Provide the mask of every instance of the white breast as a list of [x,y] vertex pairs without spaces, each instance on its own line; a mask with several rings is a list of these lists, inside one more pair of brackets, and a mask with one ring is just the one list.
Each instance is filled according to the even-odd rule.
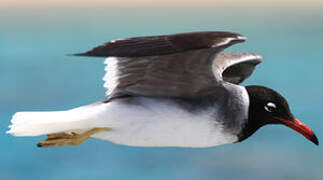
[[111,141],[115,143],[133,146],[170,147],[207,147],[236,142],[238,140],[236,136],[223,131],[223,126],[215,120],[216,116],[216,108],[206,109],[195,114],[191,113],[172,101],[165,99],[158,99],[141,97],[137,97],[134,103],[130,103],[124,99],[118,99],[103,105],[106,106],[105,115],[106,119],[101,119],[99,125],[111,127],[113,130],[94,135],[94,137]]

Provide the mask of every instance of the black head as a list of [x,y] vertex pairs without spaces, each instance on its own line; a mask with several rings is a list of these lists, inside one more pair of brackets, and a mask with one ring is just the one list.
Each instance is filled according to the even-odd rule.
[[239,138],[239,142],[247,138],[251,135],[258,129],[263,126],[269,124],[283,124],[291,128],[300,133],[308,139],[317,145],[319,144],[318,140],[312,130],[299,120],[293,116],[289,108],[289,106],[285,98],[273,90],[265,87],[259,86],[246,86],[247,91],[249,95],[250,102],[249,109],[249,116],[248,123],[243,130]]

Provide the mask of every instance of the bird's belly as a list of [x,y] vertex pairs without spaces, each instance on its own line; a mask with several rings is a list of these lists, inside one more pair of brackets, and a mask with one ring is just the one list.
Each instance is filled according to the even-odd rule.
[[216,110],[210,108],[194,113],[188,111],[177,104],[169,100],[165,100],[150,98],[145,98],[141,97],[136,100],[135,103],[122,100],[115,100],[106,104],[105,119],[100,120],[102,125],[112,128],[112,130],[100,133],[93,136],[93,137],[110,141],[119,144],[134,146],[159,147],[207,147],[230,143],[237,142],[237,136],[225,132],[221,123],[214,118],[216,115]]

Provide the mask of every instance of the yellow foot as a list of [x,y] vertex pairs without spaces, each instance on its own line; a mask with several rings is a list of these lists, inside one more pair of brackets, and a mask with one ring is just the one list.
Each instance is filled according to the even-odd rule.
[[94,128],[90,130],[80,134],[74,133],[75,132],[69,133],[57,133],[49,134],[47,139],[38,143],[37,146],[40,147],[46,147],[65,146],[74,146],[78,145],[82,143],[88,139],[93,135],[100,132],[105,131],[111,130],[111,128],[104,127],[102,128]]

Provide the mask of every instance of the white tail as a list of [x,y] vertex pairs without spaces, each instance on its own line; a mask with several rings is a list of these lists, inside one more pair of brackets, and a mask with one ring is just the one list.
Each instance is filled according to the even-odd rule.
[[102,119],[104,116],[105,107],[104,104],[96,104],[94,105],[85,106],[65,111],[39,112],[18,112],[13,116],[11,122],[13,124],[9,126],[10,130],[6,132],[16,136],[37,136],[49,134],[53,133],[68,132],[80,132],[89,130],[89,129],[102,126],[101,120],[97,121],[98,119]]

